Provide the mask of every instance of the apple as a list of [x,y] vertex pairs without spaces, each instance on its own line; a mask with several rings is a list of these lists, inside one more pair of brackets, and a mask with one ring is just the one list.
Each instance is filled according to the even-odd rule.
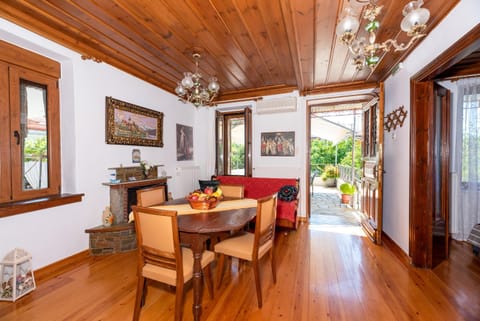
[[207,187],[204,189],[204,193],[208,195],[212,194],[213,192],[213,188],[211,187]]
[[191,194],[190,200],[198,200],[198,198],[199,198],[197,194],[193,194],[192,196]]

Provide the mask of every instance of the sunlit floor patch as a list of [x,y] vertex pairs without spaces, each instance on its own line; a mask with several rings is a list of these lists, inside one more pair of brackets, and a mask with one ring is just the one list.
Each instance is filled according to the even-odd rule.
[[360,226],[346,225],[340,225],[318,224],[309,224],[309,229],[313,231],[317,231],[333,233],[348,235],[360,236],[364,237],[366,235],[365,234]]

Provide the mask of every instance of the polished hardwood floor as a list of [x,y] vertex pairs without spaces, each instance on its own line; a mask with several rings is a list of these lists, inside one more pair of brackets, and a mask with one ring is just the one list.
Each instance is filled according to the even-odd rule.
[[[472,255],[470,247],[461,243],[453,242],[451,258],[433,270],[419,269],[403,264],[388,248],[372,244],[356,226],[343,226],[312,224],[301,224],[298,231],[289,233],[279,232],[276,237],[277,285],[273,284],[267,260],[263,261],[262,272],[263,309],[257,307],[252,269],[244,267],[238,271],[238,261],[233,262],[213,300],[204,292],[202,321],[236,320],[282,320],[303,321],[326,320],[446,320],[480,320],[480,259]],[[0,321],[104,320],[131,320],[133,312],[136,278],[135,271],[136,257],[134,252],[98,257],[91,257],[59,274],[38,283],[36,290],[15,302],[0,302]],[[151,283],[145,305],[139,320],[173,320],[174,302],[173,288]],[[192,320],[192,289],[188,284],[183,320]]]

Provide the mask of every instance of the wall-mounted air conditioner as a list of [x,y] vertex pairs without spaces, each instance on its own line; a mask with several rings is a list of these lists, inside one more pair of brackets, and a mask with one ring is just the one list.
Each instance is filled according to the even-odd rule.
[[256,114],[284,113],[289,112],[295,112],[297,108],[297,104],[296,97],[283,97],[285,98],[268,99],[264,100],[260,100],[256,102]]

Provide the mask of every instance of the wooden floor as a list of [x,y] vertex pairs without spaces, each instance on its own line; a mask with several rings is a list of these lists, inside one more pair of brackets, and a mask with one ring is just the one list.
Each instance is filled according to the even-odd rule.
[[[470,247],[457,243],[453,244],[452,258],[432,271],[405,266],[388,249],[374,245],[355,227],[336,228],[329,226],[302,224],[297,232],[278,233],[276,238],[277,272],[277,284],[273,285],[270,271],[266,263],[262,268],[264,303],[262,310],[257,308],[253,275],[248,266],[237,273],[237,262],[233,262],[230,276],[225,277],[221,288],[215,292],[215,298],[210,300],[205,290],[202,320],[216,321],[227,320],[289,320],[300,321],[329,320],[383,320],[480,320],[480,259],[472,256]],[[136,278],[135,271],[136,258],[134,252],[93,258],[51,279],[37,284],[37,289],[14,303],[0,302],[0,321],[107,320],[131,320],[133,311]],[[157,284],[150,284],[145,307],[142,311],[141,320],[173,320],[174,298],[173,289]],[[188,285],[183,320],[191,320],[192,290]]]

